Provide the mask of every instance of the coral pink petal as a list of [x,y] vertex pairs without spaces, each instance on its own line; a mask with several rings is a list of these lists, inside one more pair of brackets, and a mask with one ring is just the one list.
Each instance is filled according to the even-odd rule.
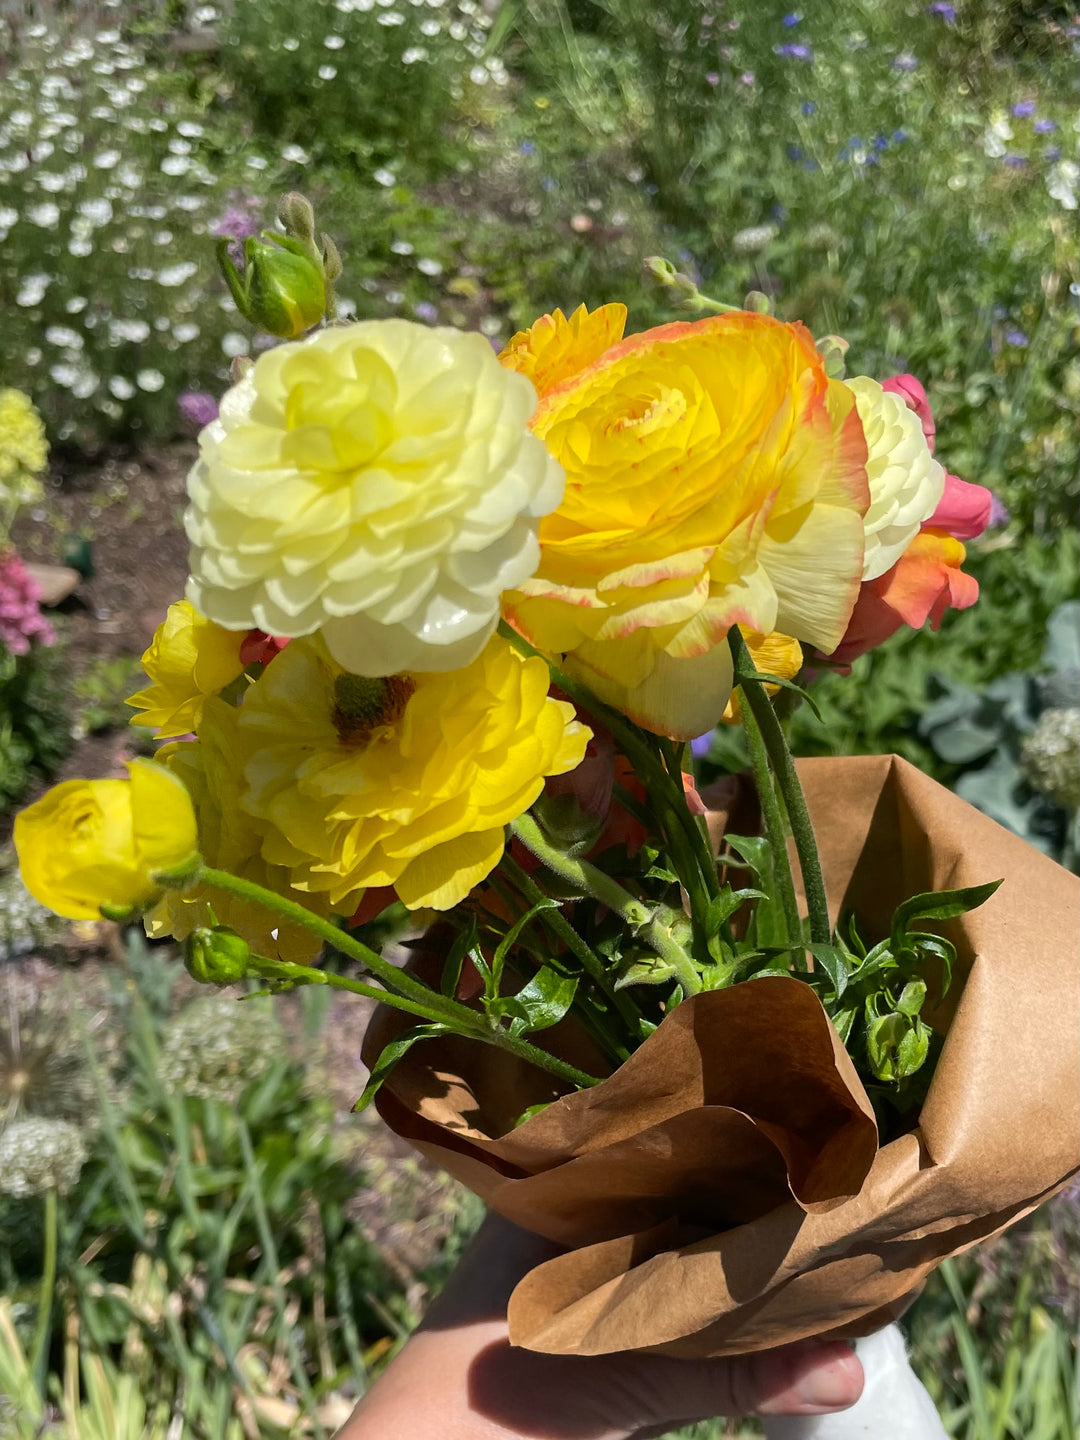
[[992,491],[980,485],[966,482],[947,472],[942,500],[926,524],[936,529],[943,530],[958,540],[968,540],[980,536],[989,524],[993,499]]

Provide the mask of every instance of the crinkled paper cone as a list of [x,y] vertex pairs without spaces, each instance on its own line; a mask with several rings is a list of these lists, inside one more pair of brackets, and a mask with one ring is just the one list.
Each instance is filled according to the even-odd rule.
[[[1022,1217],[1061,1186],[1078,1166],[1078,885],[1075,877],[895,756],[800,761],[833,907],[857,912],[864,936],[882,936],[897,904],[915,893],[1006,880],[989,903],[943,928],[959,951],[956,977],[947,1001],[925,1017],[947,1036],[917,1128],[879,1149],[868,1097],[814,994],[794,977],[761,978],[684,1002],[603,1085],[561,1098],[518,1129],[510,1128],[523,1107],[557,1095],[550,1077],[484,1045],[451,1039],[420,1044],[393,1070],[377,1101],[384,1120],[508,1218],[570,1248],[524,1277],[510,1300],[512,1342],[551,1353],[594,1354],[641,1348],[690,1357],[746,1352],[817,1334],[857,1335],[887,1323],[935,1265]],[[598,1061],[566,1022],[544,1036],[551,1049],[584,1065]],[[383,1011],[364,1047],[370,1060],[393,1033],[397,1018]]]

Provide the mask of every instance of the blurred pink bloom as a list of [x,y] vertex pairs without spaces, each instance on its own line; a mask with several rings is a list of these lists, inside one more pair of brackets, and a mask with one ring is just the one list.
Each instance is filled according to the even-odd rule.
[[0,641],[14,656],[28,653],[32,640],[47,646],[55,643],[55,632],[40,610],[41,589],[28,573],[22,560],[11,550],[0,557]]
[[200,429],[214,421],[218,415],[218,403],[214,396],[208,392],[194,391],[184,391],[179,395],[177,403],[181,416],[190,423]]
[[903,374],[890,378],[882,383],[883,390],[900,395],[911,410],[915,412],[919,419],[931,453],[935,447],[935,423],[925,390],[920,381],[912,374]]

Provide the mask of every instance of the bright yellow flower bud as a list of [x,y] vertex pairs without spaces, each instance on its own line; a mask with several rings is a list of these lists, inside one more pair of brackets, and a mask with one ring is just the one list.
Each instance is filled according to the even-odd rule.
[[155,728],[162,739],[184,735],[197,729],[206,697],[220,692],[241,674],[244,668],[239,655],[245,632],[230,631],[203,617],[186,599],[170,605],[165,621],[158,626],[151,644],[142,657],[142,665],[152,684],[128,698],[127,704],[146,713],[133,717],[131,724]]
[[72,780],[60,784],[15,818],[14,839],[24,885],[38,901],[68,919],[100,919],[103,905],[113,912],[133,912],[150,905],[161,891],[159,877],[182,873],[198,864],[198,835],[193,805],[183,782],[155,761],[137,759],[128,763],[130,779]]

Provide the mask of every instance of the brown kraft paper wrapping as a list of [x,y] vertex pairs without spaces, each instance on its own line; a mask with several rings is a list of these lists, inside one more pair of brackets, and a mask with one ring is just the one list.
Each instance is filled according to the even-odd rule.
[[[916,1129],[879,1149],[872,1107],[814,992],[793,977],[764,977],[687,1001],[602,1085],[556,1099],[550,1076],[478,1043],[449,1038],[416,1046],[392,1071],[376,1101],[386,1123],[507,1218],[569,1248],[519,1282],[509,1308],[512,1343],[550,1353],[595,1354],[636,1348],[692,1358],[747,1352],[818,1334],[856,1335],[886,1324],[934,1266],[1022,1217],[1061,1186],[1078,1166],[1080,995],[1077,976],[1078,880],[897,756],[799,761],[834,913],[854,909],[865,937],[884,935],[896,904],[916,893],[1005,880],[988,903],[944,927],[959,956],[947,1001],[924,1017],[947,1037]],[[543,1037],[550,1049],[587,1066],[598,1062],[566,1021]],[[398,1019],[385,1009],[376,1015],[364,1049],[370,1061],[392,1035]],[[555,1101],[516,1130],[512,1122],[527,1105]]]

